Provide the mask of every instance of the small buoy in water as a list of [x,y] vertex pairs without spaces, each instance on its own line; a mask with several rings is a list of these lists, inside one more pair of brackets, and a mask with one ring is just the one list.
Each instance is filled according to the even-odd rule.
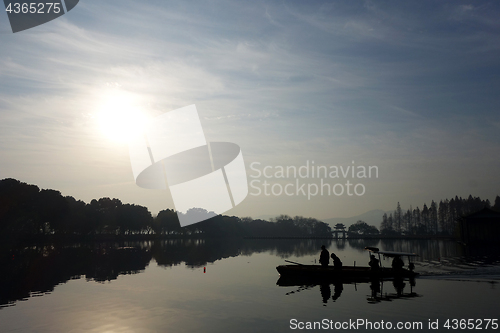
[[206,267],[204,267],[204,273],[206,273]]

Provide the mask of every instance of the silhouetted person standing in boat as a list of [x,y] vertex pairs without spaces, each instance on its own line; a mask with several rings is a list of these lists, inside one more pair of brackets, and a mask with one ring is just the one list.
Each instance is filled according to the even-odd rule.
[[330,256],[328,251],[324,245],[321,246],[322,251],[321,252],[319,261],[322,267],[327,267],[329,264]]
[[333,261],[334,269],[337,270],[341,270],[342,268],[342,263],[339,257],[338,257],[333,253],[332,252],[331,257]]
[[398,272],[402,271],[404,264],[404,263],[400,256],[395,256],[392,263],[392,270],[393,268],[394,272]]
[[379,261],[373,254],[369,256],[371,257],[370,258],[369,265],[372,271],[378,271],[380,266],[379,265]]

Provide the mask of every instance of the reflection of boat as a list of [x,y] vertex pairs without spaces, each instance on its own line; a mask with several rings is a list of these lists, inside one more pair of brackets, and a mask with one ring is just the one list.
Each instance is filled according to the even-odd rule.
[[394,286],[395,293],[389,293],[386,291],[384,291],[384,282],[381,280],[372,280],[370,283],[371,294],[367,298],[368,304],[375,304],[379,303],[383,301],[392,301],[398,299],[409,299],[423,296],[412,291],[416,284],[415,278],[409,278],[407,282],[409,283],[410,287],[410,291],[405,293],[404,290],[407,284],[404,279],[400,278],[395,278],[392,282],[393,288]]
[[[284,287],[298,287],[298,289],[287,292],[286,295],[290,295],[309,290],[315,290],[319,286],[322,302],[325,307],[329,300],[336,302],[341,296],[345,286],[353,286],[356,291],[361,290],[367,290],[367,288],[360,286],[369,284],[370,293],[366,298],[369,304],[376,304],[385,301],[392,301],[400,299],[410,299],[418,297],[422,297],[422,295],[415,293],[414,289],[416,282],[414,278],[407,279],[396,277],[390,281],[386,281],[384,286],[384,279],[375,279],[359,281],[352,281],[348,282],[340,280],[328,281],[315,281],[318,283],[313,283],[303,284],[304,280],[302,281],[295,279],[288,279],[282,276],[277,282],[277,285]],[[387,290],[387,283],[394,288]],[[333,288],[333,296],[332,293],[332,286]],[[408,284],[410,290],[408,290]]]
[[276,267],[281,277],[280,279],[282,283],[300,284],[300,282],[309,283],[319,283],[327,281],[333,281],[337,280],[346,281],[358,281],[376,279],[409,278],[414,277],[419,274],[413,271],[414,266],[411,262],[411,258],[418,255],[413,253],[385,251],[380,251],[376,248],[365,248],[372,254],[382,255],[395,258],[407,257],[410,262],[409,269],[402,268],[396,269],[385,267],[381,267],[374,271],[370,267],[354,266],[344,266],[340,269],[337,269],[332,266],[325,267],[318,265],[305,265],[296,263],[292,265],[281,265]]

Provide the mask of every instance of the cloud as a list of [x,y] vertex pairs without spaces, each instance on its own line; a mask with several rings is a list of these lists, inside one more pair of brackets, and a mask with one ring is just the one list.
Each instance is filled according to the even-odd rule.
[[[69,14],[42,26],[34,33],[22,33],[0,37],[0,144],[3,160],[0,169],[4,175],[36,175],[54,180],[59,176],[66,186],[76,178],[74,189],[86,183],[120,184],[120,192],[131,178],[126,147],[108,143],[99,133],[94,119],[100,103],[108,94],[119,91],[136,97],[144,111],[153,116],[190,104],[196,103],[208,140],[238,142],[248,160],[261,160],[272,165],[283,162],[298,164],[312,158],[336,164],[353,158],[400,170],[392,176],[401,180],[411,163],[420,165],[430,158],[442,161],[448,158],[471,165],[487,151],[498,151],[498,141],[495,137],[500,121],[497,114],[498,58],[497,10],[489,5],[459,3],[387,4],[378,2],[352,3],[321,2],[239,3],[228,1],[192,4],[181,1],[149,1],[145,3],[125,1],[85,1]],[[59,175],[53,175],[54,164],[67,166]],[[34,154],[39,158],[35,166],[29,163]],[[488,165],[496,165],[490,158],[486,158]]]

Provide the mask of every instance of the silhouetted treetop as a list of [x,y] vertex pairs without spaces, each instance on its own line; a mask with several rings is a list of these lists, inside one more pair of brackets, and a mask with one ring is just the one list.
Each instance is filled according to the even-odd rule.
[[[401,219],[400,230],[396,221],[393,221],[392,214],[388,217],[384,213],[380,227],[380,231],[382,235],[433,235],[456,236],[457,228],[457,219],[462,216],[472,213],[491,206],[489,200],[482,200],[478,197],[470,196],[466,199],[456,196],[450,200],[441,200],[438,205],[434,200],[428,207],[424,202],[423,208],[416,207],[415,209],[410,208],[403,213],[398,202],[397,208],[394,213],[394,220]],[[500,209],[500,197],[497,195],[493,209]]]

